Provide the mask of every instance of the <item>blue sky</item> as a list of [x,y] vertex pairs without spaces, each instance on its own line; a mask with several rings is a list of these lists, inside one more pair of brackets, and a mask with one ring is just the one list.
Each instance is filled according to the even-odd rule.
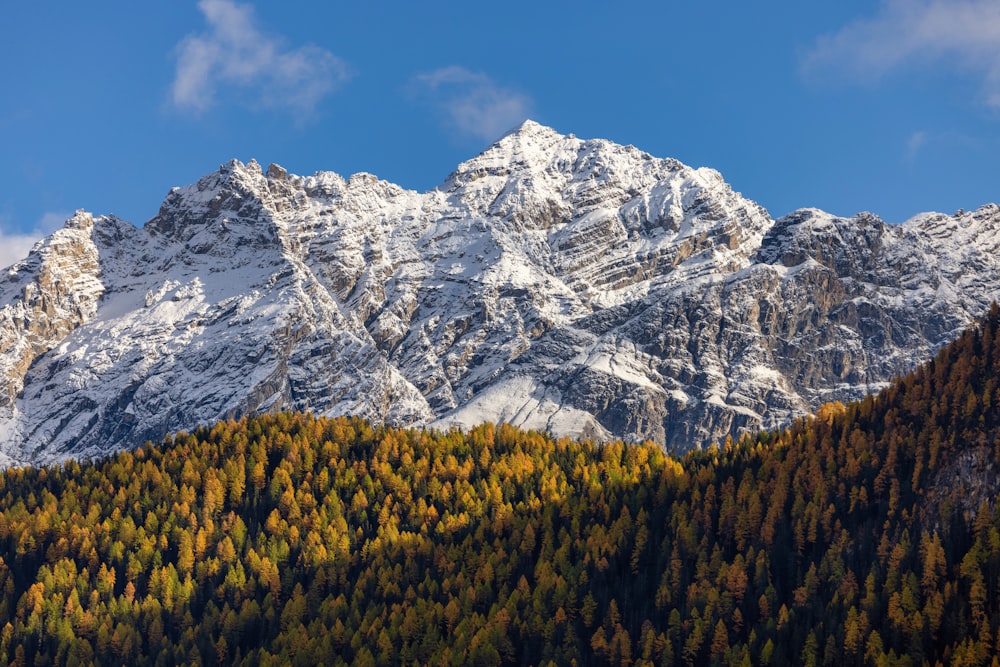
[[295,173],[368,171],[409,188],[424,190],[439,184],[458,163],[478,153],[506,130],[529,117],[565,133],[604,138],[720,171],[733,187],[779,216],[799,207],[815,206],[843,216],[867,209],[897,223],[921,211],[968,209],[1000,200],[996,154],[1000,148],[1000,4],[993,0],[845,0],[837,3],[653,2],[384,2],[173,0],[79,2],[6,3],[0,30],[5,53],[0,66],[0,264],[10,263],[77,209],[116,214],[139,225],[155,214],[168,188],[192,182],[230,158],[278,163]]

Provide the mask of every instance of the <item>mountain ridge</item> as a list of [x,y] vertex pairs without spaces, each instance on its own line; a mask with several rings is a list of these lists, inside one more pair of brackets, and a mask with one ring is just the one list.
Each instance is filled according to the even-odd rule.
[[529,121],[461,165],[435,189],[421,194],[365,174],[296,176],[278,166],[230,161],[191,185],[171,190],[157,215],[140,228],[115,218],[80,213],[8,271],[0,289],[0,451],[15,461],[44,462],[70,456],[91,456],[220,419],[281,409],[355,415],[395,425],[469,426],[486,419],[599,439],[655,440],[674,450],[705,444],[744,430],[778,425],[829,400],[858,397],[926,358],[998,298],[1000,210],[994,204],[956,216],[923,214],[896,228],[867,213],[845,219],[807,208],[774,220],[763,208],[732,190],[719,173],[598,139],[583,140]]

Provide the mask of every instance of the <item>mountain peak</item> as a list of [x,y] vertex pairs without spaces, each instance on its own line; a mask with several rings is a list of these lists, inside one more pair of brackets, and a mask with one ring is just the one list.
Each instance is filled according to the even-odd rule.
[[79,229],[88,229],[92,227],[94,222],[93,218],[93,214],[83,209],[77,209],[70,218],[65,221],[64,228]]
[[520,124],[509,131],[496,141],[499,143],[510,137],[531,138],[563,138],[563,136],[553,128],[543,125],[531,119],[526,119]]
[[575,137],[562,135],[554,129],[530,120],[525,121],[502,137],[470,162],[497,161],[509,161],[513,164],[526,164],[543,161],[560,147],[570,147],[580,143]]
[[776,426],[825,402],[857,397],[931,354],[1000,295],[1000,252],[991,225],[1000,226],[1000,208],[897,227],[806,211],[777,225],[761,207],[732,190],[718,174],[602,139],[582,140],[527,120],[478,156],[464,162],[440,188],[423,194],[400,188],[369,174],[294,176],[278,166],[232,160],[193,184],[170,191],[159,213],[141,230],[111,218],[78,216],[0,284],[0,451],[20,461],[51,461],[71,455],[94,455],[229,417],[286,409],[364,416],[380,423],[442,426],[504,421],[565,435],[656,441],[681,450],[762,426]]
[[[285,170],[272,164],[266,176],[259,162],[254,159],[245,164],[234,158],[220,165],[217,170],[202,177],[192,185],[172,188],[164,200],[157,215],[145,224],[145,228],[155,234],[181,241],[188,242],[197,234],[208,230],[212,234],[232,228],[233,224],[241,220],[251,222],[253,227],[263,228],[255,222],[269,197],[269,180],[281,180],[276,177]],[[271,234],[267,233],[264,238],[270,238]]]

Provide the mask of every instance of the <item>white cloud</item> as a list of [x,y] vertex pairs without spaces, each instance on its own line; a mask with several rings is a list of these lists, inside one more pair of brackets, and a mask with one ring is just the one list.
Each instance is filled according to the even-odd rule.
[[499,86],[487,75],[457,66],[450,66],[414,76],[409,87],[419,95],[425,98],[446,117],[450,126],[461,133],[489,141],[495,139],[531,115],[532,102],[529,97],[512,89]]
[[7,218],[0,218],[0,268],[8,267],[26,257],[33,246],[45,236],[62,227],[64,223],[72,214],[52,212],[43,215],[30,233],[21,231],[10,233],[3,228],[7,226]]
[[853,22],[835,33],[820,38],[803,61],[803,71],[808,75],[840,75],[850,80],[869,81],[877,80],[891,71],[910,66],[924,66],[942,63],[975,74],[983,79],[984,102],[1000,109],[1000,4],[994,0],[882,0],[879,13],[874,17]]
[[42,235],[37,233],[25,234],[20,233],[8,234],[0,229],[0,268],[7,267],[26,257],[35,243],[39,241]]
[[286,109],[301,115],[310,115],[322,99],[345,83],[353,74],[347,64],[329,51],[313,45],[305,45],[294,49],[286,48],[280,38],[261,32],[255,22],[252,7],[229,0],[200,0],[198,5],[208,25],[208,32],[188,35],[177,46],[177,68],[171,91],[171,100],[176,107],[197,112],[204,111],[212,106],[220,92],[244,95],[244,101],[255,107]]

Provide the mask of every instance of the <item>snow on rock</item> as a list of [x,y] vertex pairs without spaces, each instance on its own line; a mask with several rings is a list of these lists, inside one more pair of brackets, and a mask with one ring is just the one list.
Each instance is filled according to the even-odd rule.
[[0,464],[95,456],[221,419],[283,408],[358,415],[393,425],[469,426],[487,419],[600,440],[650,438],[675,450],[704,445],[744,430],[781,424],[825,401],[857,397],[933,354],[1000,295],[1000,207],[953,215],[923,214],[900,226],[888,226],[869,213],[845,219],[807,208],[774,221],[763,208],[732,190],[719,174],[602,140],[580,140],[529,121],[459,167],[436,190],[418,194],[367,174],[297,176],[278,166],[231,161],[192,185],[171,190],[157,215],[140,230],[121,220],[79,212],[0,280]]

